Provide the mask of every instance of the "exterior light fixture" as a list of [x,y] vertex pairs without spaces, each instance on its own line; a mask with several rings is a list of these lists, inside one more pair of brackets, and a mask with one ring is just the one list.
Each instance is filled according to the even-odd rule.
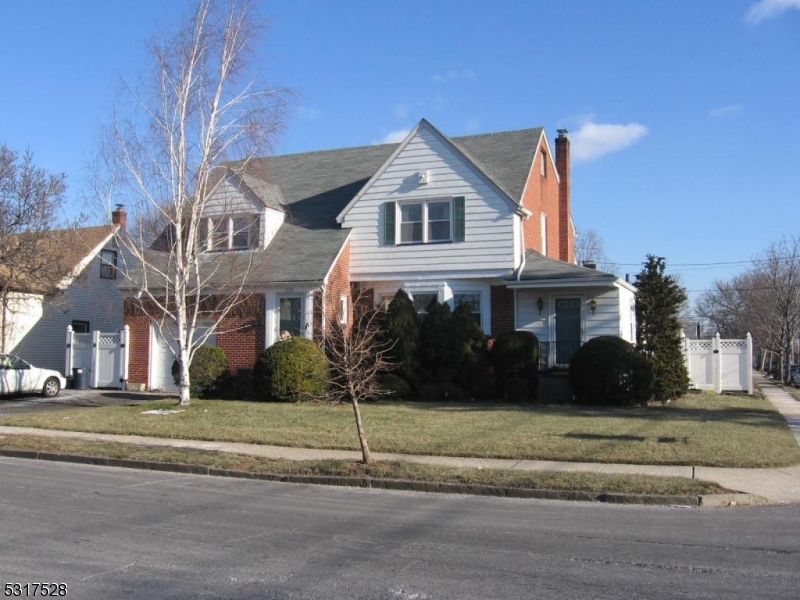
[[594,315],[596,310],[597,304],[596,300],[593,297],[588,303],[588,305],[591,311],[592,315]]
[[540,317],[544,306],[544,302],[542,297],[540,295],[537,300],[536,305],[538,309]]

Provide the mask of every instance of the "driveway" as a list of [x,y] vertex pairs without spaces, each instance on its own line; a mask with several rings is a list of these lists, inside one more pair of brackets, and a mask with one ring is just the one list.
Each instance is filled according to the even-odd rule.
[[114,405],[132,405],[168,397],[168,395],[156,393],[134,392],[111,389],[90,389],[84,390],[62,389],[56,397],[47,398],[39,394],[0,396],[0,417],[21,413],[80,407],[94,407]]

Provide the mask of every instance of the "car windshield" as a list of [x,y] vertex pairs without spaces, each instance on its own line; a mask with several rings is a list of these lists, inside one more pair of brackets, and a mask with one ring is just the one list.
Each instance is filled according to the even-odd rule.
[[18,357],[11,355],[0,355],[0,368],[5,369],[25,369],[29,368],[29,363]]

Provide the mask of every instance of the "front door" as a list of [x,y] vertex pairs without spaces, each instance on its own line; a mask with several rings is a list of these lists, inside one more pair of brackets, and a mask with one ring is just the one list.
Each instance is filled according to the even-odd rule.
[[556,366],[561,367],[568,367],[572,357],[580,346],[581,340],[581,309],[582,303],[580,298],[556,298],[555,316]]

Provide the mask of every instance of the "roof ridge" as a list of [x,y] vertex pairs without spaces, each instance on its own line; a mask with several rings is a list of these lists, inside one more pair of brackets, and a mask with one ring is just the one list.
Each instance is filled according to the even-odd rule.
[[543,131],[546,127],[542,126],[536,126],[538,127],[533,127],[510,130],[506,130],[473,134],[469,134],[457,136],[449,136],[451,140],[456,140],[466,138],[472,138],[485,137],[504,134],[522,133],[527,132]]

